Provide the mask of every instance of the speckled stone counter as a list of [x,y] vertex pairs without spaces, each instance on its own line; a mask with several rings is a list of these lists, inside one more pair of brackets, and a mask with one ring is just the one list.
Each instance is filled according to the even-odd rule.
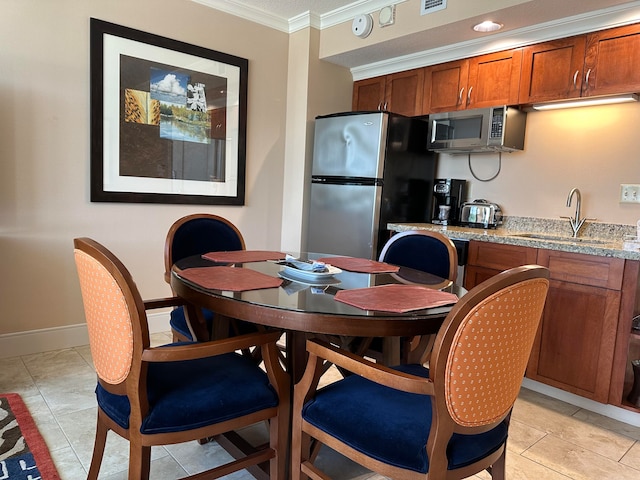
[[438,231],[451,238],[473,240],[529,247],[635,260],[640,260],[640,251],[625,249],[625,236],[636,236],[636,225],[609,224],[594,222],[585,222],[585,226],[581,229],[577,239],[571,238],[571,229],[568,220],[562,220],[526,217],[504,217],[502,225],[494,229],[485,229],[451,226],[443,226],[427,223],[389,223],[387,229],[398,232],[413,230],[427,230]]

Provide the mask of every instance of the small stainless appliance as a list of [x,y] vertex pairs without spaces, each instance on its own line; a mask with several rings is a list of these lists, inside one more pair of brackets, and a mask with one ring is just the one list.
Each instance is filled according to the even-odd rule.
[[526,119],[526,112],[520,110],[516,107],[504,106],[466,110],[432,114],[428,116],[429,129],[428,150],[451,154],[460,154],[498,152],[510,152],[518,150],[523,150]]
[[436,179],[434,183],[431,222],[435,224],[444,225],[456,225],[460,218],[461,207],[466,199],[466,180],[447,178],[449,179]]
[[483,199],[477,199],[471,202],[466,202],[462,205],[460,220],[460,225],[464,226],[487,229],[488,228],[496,228],[497,226],[502,224],[502,212],[500,207],[496,204]]

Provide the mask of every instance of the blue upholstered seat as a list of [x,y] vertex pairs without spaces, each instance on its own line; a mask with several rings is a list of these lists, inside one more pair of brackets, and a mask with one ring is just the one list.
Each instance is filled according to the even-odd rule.
[[[165,246],[165,273],[167,280],[172,265],[176,262],[192,256],[199,255],[215,251],[228,251],[243,250],[245,246],[244,240],[238,229],[229,221],[219,216],[208,214],[193,214],[181,218],[172,225],[167,235]],[[170,321],[170,326],[174,334],[174,339],[179,339],[185,341],[190,341],[194,340],[188,327],[183,307],[180,307],[171,312]],[[214,313],[203,308],[203,313],[209,334],[212,334]]]
[[[238,354],[233,353],[215,357],[179,362],[149,364],[147,380],[147,391],[149,403],[149,413],[142,421],[141,432],[147,434],[174,432],[193,429],[225,421],[278,405],[278,396],[269,383],[267,376],[254,362]],[[96,391],[99,406],[113,420],[123,428],[129,429],[130,404],[126,395],[116,395],[108,392],[98,384]]]
[[[429,460],[426,453],[426,445],[432,421],[431,397],[398,391],[365,379],[357,375],[353,375],[318,390],[314,399],[306,404],[302,412],[303,418],[311,424],[333,436],[358,451],[387,464],[423,473],[429,472]],[[466,435],[454,434],[448,448],[449,468],[459,468],[475,462],[495,451],[504,443],[507,437],[508,427],[505,421],[488,432],[477,435]],[[393,368],[399,371],[427,378],[429,370],[418,365],[403,365]]]
[[[183,338],[193,342],[192,335],[188,327],[185,315],[185,311],[183,307],[174,308],[170,313],[170,324],[171,330],[179,335],[179,338]],[[207,326],[207,330],[211,336],[213,324],[214,313],[207,309],[202,308],[202,312]]]

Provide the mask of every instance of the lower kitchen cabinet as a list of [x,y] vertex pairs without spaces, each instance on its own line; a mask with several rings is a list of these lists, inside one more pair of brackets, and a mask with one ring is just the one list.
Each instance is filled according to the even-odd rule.
[[467,268],[466,268],[464,285],[467,290],[495,275],[507,269],[522,265],[531,264],[535,264],[537,257],[537,249],[519,246],[475,241],[470,241],[469,246]]
[[551,280],[545,310],[527,369],[527,377],[603,403],[608,403],[610,382],[620,301],[620,292],[607,289]]
[[526,373],[527,378],[603,403],[625,406],[624,398],[632,388],[633,376],[630,360],[640,357],[640,337],[631,334],[631,318],[640,311],[638,286],[639,262],[615,258],[473,241],[469,245],[469,259],[465,287],[469,289],[496,273],[522,264],[535,263],[548,267],[550,271],[550,288],[545,307]]

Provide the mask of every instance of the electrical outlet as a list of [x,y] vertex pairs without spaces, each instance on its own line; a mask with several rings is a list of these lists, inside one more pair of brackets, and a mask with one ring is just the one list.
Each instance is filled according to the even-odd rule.
[[640,203],[640,185],[636,184],[621,184],[620,193],[620,203]]

